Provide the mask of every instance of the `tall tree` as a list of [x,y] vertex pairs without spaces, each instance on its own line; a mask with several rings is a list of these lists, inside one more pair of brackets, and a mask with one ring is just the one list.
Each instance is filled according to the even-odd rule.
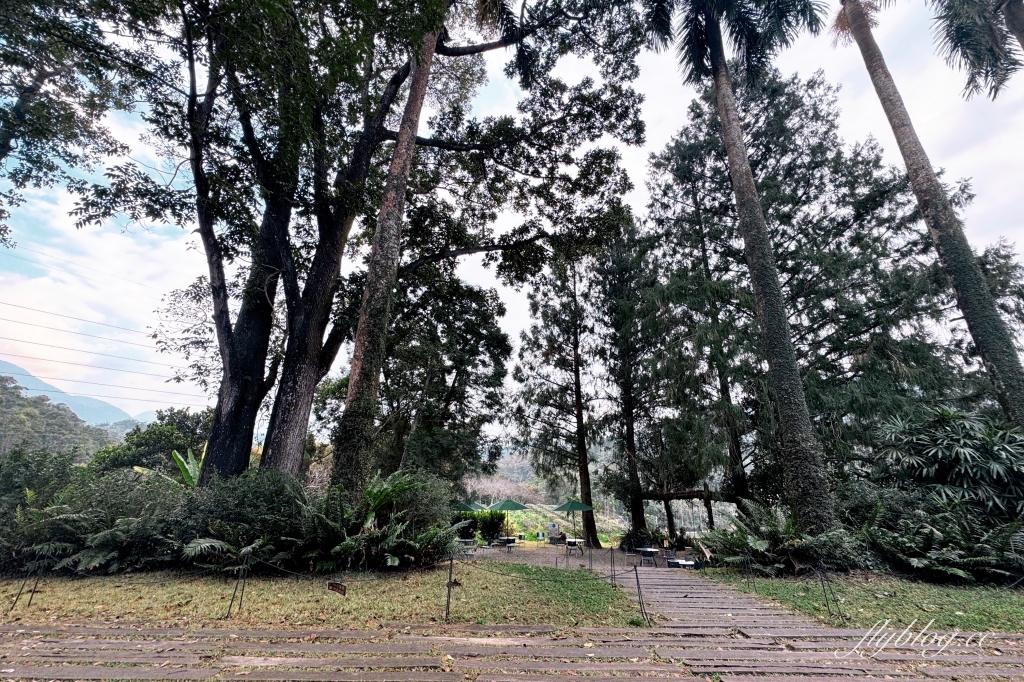
[[[330,3],[273,3],[256,8],[228,0],[218,3],[185,3],[181,8],[168,8],[160,23],[141,38],[174,47],[155,75],[143,81],[150,109],[145,118],[176,168],[185,164],[190,171],[185,182],[161,182],[129,162],[110,170],[110,185],[93,188],[77,209],[85,222],[121,211],[136,219],[159,219],[178,224],[197,223],[210,271],[204,281],[213,310],[209,327],[216,341],[219,363],[200,380],[221,382],[202,484],[215,475],[235,475],[248,467],[255,422],[262,402],[277,380],[280,356],[269,352],[276,324],[276,299],[280,285],[288,311],[295,311],[303,294],[299,281],[308,266],[289,236],[292,229],[303,231],[305,223],[293,227],[296,206],[319,217],[324,250],[311,269],[306,289],[333,296],[332,283],[338,268],[350,215],[362,200],[361,185],[371,164],[374,144],[353,145],[349,123],[364,114],[372,143],[408,71],[399,64],[383,75],[371,65],[374,57],[391,65],[400,46],[408,42],[402,29],[409,23],[415,33],[418,11],[342,0]],[[288,337],[303,338],[303,323],[289,318]],[[306,186],[314,184],[319,203],[306,202]],[[176,341],[190,351],[195,334]]]
[[[591,370],[596,356],[593,319],[586,301],[586,280],[581,274],[582,265],[576,257],[553,263],[549,273],[537,279],[529,296],[531,315],[538,321],[522,334],[519,360],[512,375],[522,386],[514,413],[518,431],[515,446],[530,456],[535,468],[545,477],[575,480],[582,503],[593,506],[589,451],[594,435],[596,401],[595,378]],[[583,532],[588,546],[601,548],[593,512],[585,510],[582,514]]]
[[[504,396],[503,385],[512,344],[497,323],[504,309],[495,292],[468,285],[458,279],[451,261],[418,269],[414,276],[400,278],[392,308],[393,322],[388,337],[377,410],[379,417],[372,448],[358,460],[345,463],[341,484],[349,491],[360,491],[375,474],[387,475],[401,468],[424,469],[455,483],[467,474],[491,467],[501,450],[484,432],[484,427],[498,417]],[[330,430],[334,440],[338,419],[343,413],[347,379],[327,380],[320,389],[317,410],[318,421]]]
[[814,2],[781,3],[774,0],[732,0],[724,2],[657,0],[648,4],[652,38],[663,45],[673,37],[672,14],[679,5],[677,47],[687,82],[698,83],[711,79],[715,88],[718,112],[734,191],[740,229],[763,338],[764,352],[770,368],[771,385],[784,446],[783,465],[786,484],[786,502],[792,509],[799,526],[808,532],[822,532],[834,524],[832,504],[820,446],[811,422],[789,328],[788,313],[782,293],[773,248],[760,204],[743,139],[722,34],[723,21],[750,72],[756,72],[779,48],[788,45],[802,27],[816,32],[821,25]]
[[[781,246],[778,265],[809,408],[834,475],[859,464],[864,452],[876,443],[880,421],[885,415],[913,413],[921,402],[945,402],[999,409],[983,388],[988,384],[973,357],[946,278],[942,275],[904,170],[885,165],[878,143],[845,144],[838,136],[837,90],[817,74],[805,81],[771,72],[754,82],[737,76],[736,98],[753,173],[772,240]],[[670,375],[697,375],[713,392],[719,367],[729,379],[744,462],[749,469],[751,492],[766,503],[782,497],[775,414],[757,341],[756,305],[751,294],[723,142],[717,128],[717,101],[712,87],[690,105],[688,124],[653,161],[649,180],[651,229],[661,237],[659,270],[667,274],[665,303],[675,330],[665,337],[680,341],[667,346],[661,371]],[[981,263],[1003,309],[1020,325],[1019,268],[1004,245],[986,251]],[[717,395],[714,401],[694,404],[694,411],[711,423],[722,408]]]
[[[636,34],[632,15],[611,3],[524,3],[521,14],[530,21],[520,24],[504,2],[478,2],[477,20],[480,25],[491,24],[502,36],[498,40],[474,46],[456,47],[443,44],[435,48],[440,56],[459,56],[516,44],[516,54],[508,69],[509,75],[518,74],[521,86],[548,95],[537,99],[548,102],[568,89],[549,73],[570,44],[577,54],[594,53],[610,88],[631,107],[636,97],[619,84],[636,76],[627,59],[637,46],[626,41],[624,52],[603,49]],[[395,135],[396,149],[392,162],[393,175],[389,177],[378,218],[365,293],[356,331],[349,380],[346,414],[339,425],[335,451],[336,465],[357,460],[371,444],[375,416],[376,394],[389,318],[388,304],[399,271],[402,206],[409,173],[409,164],[416,145],[415,126],[408,132],[404,126]],[[538,148],[538,143],[548,132],[545,128],[556,127],[555,136],[575,142],[569,150],[586,140],[596,140],[594,121],[608,121],[622,105],[592,99],[585,103],[586,116],[579,126],[578,112],[571,106],[563,115],[545,122],[540,129],[528,130],[516,141]],[[480,168],[483,153],[500,146],[492,135],[475,145],[437,140],[423,144],[453,151],[472,152],[465,161]],[[514,231],[515,241],[447,251],[439,256],[533,246],[547,234],[523,235],[523,230]],[[557,172],[557,165],[572,162],[559,146],[549,150],[544,174],[527,175],[524,185],[545,184]],[[574,39],[586,31],[590,42],[574,44]],[[495,127],[510,140],[508,125]],[[613,130],[632,118],[628,117],[608,127]],[[590,90],[593,82],[587,79],[583,89]],[[418,109],[414,106],[406,113],[418,115]],[[629,131],[631,140],[636,138],[635,129]],[[407,134],[412,142],[404,147]],[[593,37],[598,30],[600,42]],[[344,474],[336,472],[335,481]],[[526,44],[527,36],[535,42]]]
[[339,424],[336,442],[336,466],[332,478],[338,482],[345,471],[339,464],[345,457],[353,460],[352,453],[364,453],[371,442],[377,403],[377,391],[380,372],[384,362],[385,344],[393,291],[398,271],[406,189],[416,144],[416,137],[438,36],[436,32],[428,32],[423,38],[422,47],[415,61],[408,97],[382,198],[356,330],[344,414]]
[[652,355],[662,347],[661,325],[650,292],[658,280],[650,261],[652,245],[650,237],[644,238],[633,223],[623,226],[622,234],[610,239],[596,255],[592,272],[594,293],[593,300],[601,342],[598,355],[606,369],[615,394],[610,401],[612,407],[608,416],[620,459],[625,469],[627,482],[626,501],[631,528],[641,531],[647,529],[639,464],[638,431],[650,418],[655,403],[659,402],[658,391],[664,387],[651,376]]
[[851,36],[857,45],[903,157],[920,210],[936,248],[939,259],[956,295],[957,302],[1007,419],[1018,425],[1024,425],[1024,371],[1011,334],[998,309],[977,259],[964,233],[962,224],[921,143],[899,92],[871,31],[872,17],[859,0],[846,0],[834,26],[838,36]]

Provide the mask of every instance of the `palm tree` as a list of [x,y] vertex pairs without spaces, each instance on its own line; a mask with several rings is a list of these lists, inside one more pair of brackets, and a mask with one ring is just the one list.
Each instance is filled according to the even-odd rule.
[[[984,89],[994,99],[1012,75],[1022,67],[1021,52],[1024,48],[1024,0],[932,0],[935,10],[936,37],[948,63],[967,72],[966,96],[970,97]],[[861,5],[870,16],[875,7],[866,3]]]
[[834,25],[838,37],[850,35],[857,44],[906,164],[913,190],[944,270],[950,281],[959,307],[1007,418],[1018,426],[1024,426],[1024,372],[1009,329],[1000,315],[979,264],[962,229],[962,225],[922,146],[902,99],[872,33],[872,13],[878,6],[862,4],[859,0],[846,0]]
[[[772,246],[744,143],[723,38],[723,24],[743,61],[749,78],[755,75],[778,49],[788,45],[802,27],[816,32],[821,25],[815,0],[646,0],[649,35],[656,47],[663,47],[674,37],[686,81],[695,84],[712,79],[735,197],[739,226],[754,293],[780,428],[786,499],[801,529],[810,533],[828,530],[835,522],[820,443],[814,432],[804,394]],[[677,14],[678,35],[673,36],[672,17]]]

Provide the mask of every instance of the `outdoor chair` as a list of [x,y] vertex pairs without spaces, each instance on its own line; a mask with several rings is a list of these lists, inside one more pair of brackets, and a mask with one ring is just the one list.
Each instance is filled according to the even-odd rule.
[[657,567],[656,558],[656,550],[646,550],[640,549],[640,566],[644,566],[645,562],[649,562],[652,567]]
[[663,549],[666,559],[676,559],[676,549],[672,548],[668,540],[663,540]]
[[635,548],[631,548],[627,546],[624,550],[627,562],[632,559],[635,566],[637,555]]
[[511,553],[515,548],[516,542],[516,538],[506,538],[505,543],[506,552]]

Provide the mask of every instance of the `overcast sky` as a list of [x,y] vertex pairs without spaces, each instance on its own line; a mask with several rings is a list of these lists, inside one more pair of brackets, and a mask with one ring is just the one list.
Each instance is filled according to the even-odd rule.
[[[33,192],[12,220],[18,250],[0,249],[0,358],[25,368],[68,392],[100,396],[133,415],[171,403],[206,405],[198,387],[164,385],[162,378],[174,370],[163,365],[180,364],[180,359],[156,353],[143,333],[155,325],[161,295],[187,285],[206,270],[193,235],[178,227],[125,231],[118,223],[76,230],[67,214],[72,201],[61,192]],[[977,197],[964,214],[968,238],[979,249],[1001,237],[1024,244],[1024,210],[1020,205],[1020,187],[1024,169],[1024,78],[1016,77],[996,102],[980,97],[968,102],[962,98],[963,75],[950,69],[933,47],[930,13],[922,2],[897,4],[882,14],[876,36],[934,166],[946,169],[946,180],[970,178]],[[901,163],[893,138],[855,47],[833,48],[829,36],[804,37],[776,61],[785,75],[797,72],[806,77],[821,68],[830,82],[840,84],[841,132],[847,142],[878,138],[890,163]],[[683,124],[693,90],[682,86],[673,54],[644,54],[636,87],[646,96],[643,112],[648,137],[644,148],[622,148],[623,161],[636,187],[627,200],[642,215],[647,197],[644,185],[648,155],[661,149]],[[507,55],[489,55],[490,83],[479,96],[478,115],[510,112],[520,92],[500,74]],[[514,338],[527,323],[525,293],[500,289],[509,311],[503,325]],[[132,156],[149,164],[156,160],[139,138],[140,129],[134,120],[119,118],[113,123],[122,139],[133,144]],[[476,259],[465,262],[460,271],[470,281],[493,286],[494,280]],[[570,62],[559,71],[566,80],[578,79],[588,69]],[[104,327],[30,310],[25,307],[121,327]],[[190,395],[174,396],[139,389],[181,392]],[[101,386],[71,380],[117,385]]]

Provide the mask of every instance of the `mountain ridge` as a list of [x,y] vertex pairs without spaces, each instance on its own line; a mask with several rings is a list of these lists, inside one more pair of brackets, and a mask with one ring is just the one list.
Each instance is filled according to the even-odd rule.
[[94,398],[70,394],[37,378],[30,372],[12,363],[0,360],[0,376],[9,376],[24,389],[26,396],[46,395],[53,403],[65,405],[81,419],[89,425],[104,424],[133,419],[132,415],[110,403]]

